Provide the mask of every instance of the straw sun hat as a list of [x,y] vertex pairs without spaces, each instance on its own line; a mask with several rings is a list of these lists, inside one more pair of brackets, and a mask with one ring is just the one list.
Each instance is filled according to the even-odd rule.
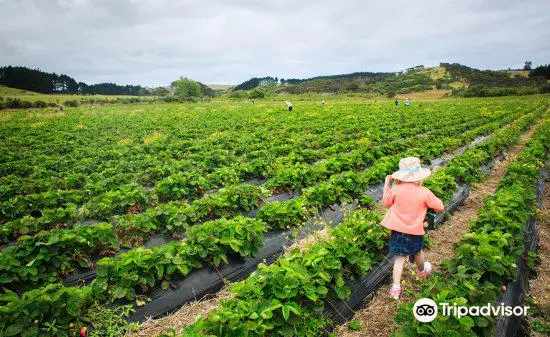
[[422,168],[420,162],[419,158],[413,157],[408,157],[400,160],[399,165],[399,170],[392,174],[392,178],[405,182],[416,182],[425,179],[431,175],[431,171],[426,168]]

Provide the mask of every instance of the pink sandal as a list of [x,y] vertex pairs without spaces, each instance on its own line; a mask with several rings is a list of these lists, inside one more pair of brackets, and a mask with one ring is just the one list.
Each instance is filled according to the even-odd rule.
[[426,278],[430,275],[431,275],[433,270],[432,265],[430,262],[426,261],[424,263],[424,267],[422,271],[418,271],[418,277],[421,278]]
[[401,288],[400,287],[398,288],[392,285],[389,295],[390,297],[391,298],[395,300],[399,300],[401,292]]

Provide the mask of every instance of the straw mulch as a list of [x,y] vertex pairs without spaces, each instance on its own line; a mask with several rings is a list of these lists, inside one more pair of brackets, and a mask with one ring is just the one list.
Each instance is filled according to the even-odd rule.
[[226,287],[225,287],[215,294],[205,296],[203,299],[184,304],[180,309],[170,315],[155,319],[149,319],[140,324],[139,329],[137,332],[128,333],[125,337],[153,337],[162,334],[166,329],[171,328],[178,332],[187,326],[193,324],[198,316],[206,317],[210,311],[217,307],[221,300],[233,297]]
[[[537,227],[539,235],[539,239],[540,245],[538,254],[537,277],[530,281],[530,289],[529,296],[536,306],[540,308],[543,314],[546,315],[546,319],[542,318],[537,318],[537,320],[541,320],[545,325],[550,326],[550,243],[550,210],[548,206],[550,205],[550,184],[546,183],[544,186],[543,205],[540,216],[537,220]],[[547,336],[546,334],[533,332],[532,337],[540,337]]]

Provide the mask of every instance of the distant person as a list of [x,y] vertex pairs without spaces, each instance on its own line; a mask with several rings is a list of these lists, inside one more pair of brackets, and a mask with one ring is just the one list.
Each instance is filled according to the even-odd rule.
[[397,98],[395,101],[395,105],[398,106],[399,106],[399,101]]
[[407,97],[405,101],[405,106],[409,106],[410,105],[410,101],[408,97]]
[[[421,181],[430,176],[432,171],[421,167],[419,158],[413,157],[408,157],[400,160],[399,165],[399,170],[386,177],[383,193],[382,203],[389,209],[382,221],[381,225],[391,230],[389,242],[389,251],[395,258],[393,269],[393,284],[390,291],[390,298],[399,299],[401,292],[401,278],[404,264],[408,256],[414,256],[414,260],[418,269],[419,278],[425,278],[432,273],[432,266],[430,262],[425,261],[422,250],[424,238],[424,221],[428,209],[433,209],[436,213],[444,210],[444,204],[428,189],[420,185]],[[393,178],[394,182],[393,187],[389,187]]]
[[289,101],[285,101],[286,105],[287,103],[288,111],[292,111],[292,107],[293,107],[291,103]]

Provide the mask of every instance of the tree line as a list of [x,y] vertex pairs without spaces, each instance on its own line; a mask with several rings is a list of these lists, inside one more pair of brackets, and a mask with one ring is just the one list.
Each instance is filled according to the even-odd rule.
[[282,78],[280,80],[276,77],[267,76],[265,77],[254,77],[250,79],[239,84],[232,88],[232,91],[246,90],[250,90],[258,87],[267,83],[277,83],[279,82],[284,85],[291,85],[298,84],[314,80],[325,79],[347,79],[357,77],[369,77],[384,76],[392,73],[370,72],[355,72],[353,73],[345,74],[327,75],[301,79],[293,78],[286,79]]
[[531,70],[530,75],[531,77],[535,77],[538,76],[543,77],[547,79],[550,79],[550,64],[546,65],[542,65],[535,68]]
[[250,90],[255,88],[264,84],[273,82],[275,83],[279,82],[277,77],[273,77],[267,76],[268,77],[263,77],[259,78],[255,77],[248,80],[234,87],[233,87],[232,91],[245,90]]
[[309,78],[299,79],[294,78],[288,79],[281,79],[281,84],[297,84],[309,81],[321,79],[347,79],[357,77],[371,77],[384,76],[392,73],[374,72],[355,72],[353,73],[344,74],[328,75],[318,76]]
[[49,73],[36,69],[18,66],[5,66],[0,68],[0,85],[3,85],[14,88],[46,94],[53,94],[57,93],[68,94],[89,94],[112,95],[128,95],[133,96],[148,95],[149,91],[144,87],[137,85],[119,85],[112,83],[102,83],[89,85],[83,82],[78,82],[70,76],[61,74]]

